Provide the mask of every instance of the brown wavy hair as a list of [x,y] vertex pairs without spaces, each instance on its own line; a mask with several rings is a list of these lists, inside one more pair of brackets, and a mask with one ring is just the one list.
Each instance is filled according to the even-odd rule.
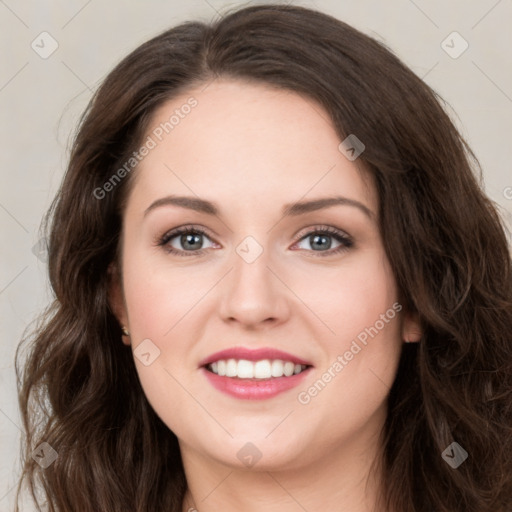
[[[475,157],[446,114],[443,100],[381,43],[330,16],[314,10],[294,6],[262,5],[238,9],[211,23],[187,22],[167,31],[138,47],[115,67],[95,93],[80,122],[63,183],[42,224],[48,231],[50,281],[55,297],[29,336],[25,333],[16,355],[20,407],[26,432],[22,445],[24,470],[17,489],[16,511],[23,483],[28,483],[32,498],[52,512],[181,512],[186,482],[176,435],[152,411],[139,382],[130,348],[121,343],[121,329],[108,304],[109,265],[118,261],[121,221],[134,172],[100,200],[93,195],[140,146],[156,108],[191,87],[221,77],[267,84],[316,100],[329,114],[341,140],[353,133],[367,146],[360,158],[371,173],[378,192],[380,231],[405,309],[418,315],[424,332],[420,342],[404,345],[396,378],[388,398],[388,416],[383,433],[382,505],[395,512],[510,512],[512,505],[512,294],[511,260],[505,227],[496,207],[482,191],[482,171]],[[455,470],[440,455],[454,440],[466,450],[469,458]],[[55,449],[59,457],[44,470],[30,455],[43,440]],[[29,351],[22,362],[21,346]]]

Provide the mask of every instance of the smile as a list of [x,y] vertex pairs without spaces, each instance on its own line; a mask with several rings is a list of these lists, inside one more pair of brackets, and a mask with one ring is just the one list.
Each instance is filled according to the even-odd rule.
[[271,398],[298,385],[312,369],[313,365],[305,359],[273,347],[259,348],[258,349],[236,346],[210,355],[199,362],[199,369],[211,385],[217,390],[232,397],[239,399],[260,400]]

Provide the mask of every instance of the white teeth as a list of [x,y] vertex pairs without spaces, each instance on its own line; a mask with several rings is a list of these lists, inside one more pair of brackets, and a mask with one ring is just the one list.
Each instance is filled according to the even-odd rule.
[[271,373],[272,377],[281,377],[284,375],[283,362],[284,361],[278,360],[274,360],[271,364]]
[[229,360],[221,360],[211,363],[208,367],[212,372],[218,374],[219,376],[236,377],[243,379],[268,379],[272,377],[289,377],[295,374],[299,374],[308,367],[305,365],[295,364],[291,361],[275,360],[269,360],[267,359],[254,362],[246,360],[227,359]]
[[290,362],[286,362],[284,365],[284,375],[288,377],[289,376],[293,375],[294,371],[294,367],[295,367],[294,363]]
[[237,372],[236,376],[240,378],[253,378],[254,376],[254,365],[251,361],[245,360],[238,360]]
[[237,364],[236,360],[232,359],[229,359],[226,364],[226,376],[229,377],[235,377],[237,374]]
[[223,360],[219,360],[217,363],[218,371],[219,372],[217,372],[219,376],[225,376],[226,374],[226,361]]
[[259,361],[254,364],[254,377],[262,379],[269,378],[271,377],[271,368],[270,361],[268,360],[261,360],[263,361]]

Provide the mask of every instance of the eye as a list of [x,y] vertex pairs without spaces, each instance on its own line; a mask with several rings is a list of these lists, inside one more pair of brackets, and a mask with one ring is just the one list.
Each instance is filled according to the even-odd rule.
[[[327,226],[322,226],[310,231],[300,238],[299,243],[304,241],[307,242],[312,252],[317,253],[313,256],[328,256],[340,253],[347,250],[353,246],[353,239],[343,232],[334,228]],[[339,245],[333,249],[331,249],[333,237]]]
[[[180,256],[191,256],[200,255],[204,253],[206,249],[213,247],[217,244],[211,242],[209,234],[202,228],[198,226],[182,226],[166,233],[157,240],[157,245],[162,246],[166,252]],[[345,233],[337,229],[327,226],[318,226],[301,237],[295,245],[305,242],[310,246],[309,251],[315,253],[314,256],[329,256],[340,253],[347,250],[353,246],[353,239]],[[211,245],[205,248],[203,245],[205,239],[210,240]],[[339,245],[332,250],[332,239]]]
[[205,248],[202,247],[205,238],[209,239],[207,232],[203,229],[199,227],[185,226],[170,231],[166,233],[158,240],[157,244],[163,247],[167,252],[181,256],[190,256],[202,254]]

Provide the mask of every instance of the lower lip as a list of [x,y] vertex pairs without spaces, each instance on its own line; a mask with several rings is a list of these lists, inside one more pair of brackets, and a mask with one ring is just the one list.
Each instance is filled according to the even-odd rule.
[[281,377],[266,379],[242,379],[220,376],[202,367],[201,370],[212,385],[218,390],[226,394],[239,399],[259,400],[271,398],[296,386],[300,383],[311,369],[310,367],[298,374],[287,377]]

